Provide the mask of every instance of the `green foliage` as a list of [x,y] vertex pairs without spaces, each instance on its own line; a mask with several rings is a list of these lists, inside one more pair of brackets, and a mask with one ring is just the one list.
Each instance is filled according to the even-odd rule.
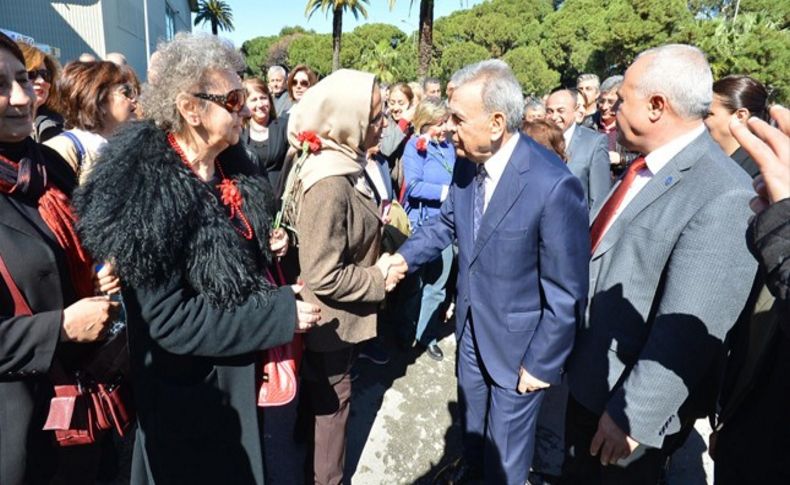
[[265,76],[265,70],[268,66],[269,49],[274,44],[280,40],[280,36],[262,36],[251,39],[244,42],[241,47],[241,53],[244,55],[247,66],[247,74],[255,76]]
[[310,34],[297,36],[290,44],[288,50],[288,66],[293,67],[299,64],[307,64],[320,78],[332,72],[332,38],[331,34]]
[[449,79],[455,71],[466,65],[490,58],[490,54],[488,50],[482,46],[469,41],[452,44],[445,48],[439,63],[440,76],[445,79]]
[[219,0],[200,0],[198,7],[197,14],[194,20],[194,25],[196,26],[202,23],[211,23],[212,35],[217,35],[219,29],[226,31],[234,31],[232,11],[230,7],[225,1]]
[[508,63],[522,87],[523,92],[530,94],[539,95],[548,92],[559,84],[560,80],[560,74],[556,71],[550,68],[543,56],[539,48],[535,46],[522,46],[510,51],[503,56],[503,60]]

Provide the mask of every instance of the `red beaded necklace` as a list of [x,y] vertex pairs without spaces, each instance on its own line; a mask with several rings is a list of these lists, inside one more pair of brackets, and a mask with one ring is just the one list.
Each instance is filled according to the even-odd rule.
[[[215,160],[214,164],[220,176],[221,180],[217,187],[219,188],[221,201],[230,211],[231,224],[238,234],[247,240],[252,240],[254,233],[252,226],[246,216],[242,211],[243,199],[237,186],[236,181],[227,177],[224,172],[219,161]],[[168,142],[181,159],[184,164],[197,175],[188,160],[183,150],[179,145],[172,133],[168,133],[167,138]],[[242,230],[233,222],[237,221],[243,228]]]

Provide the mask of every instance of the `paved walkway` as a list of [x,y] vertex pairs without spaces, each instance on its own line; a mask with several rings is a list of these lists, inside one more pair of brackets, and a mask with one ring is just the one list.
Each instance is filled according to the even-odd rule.
[[[347,475],[353,485],[429,484],[437,471],[460,455],[460,426],[454,372],[455,339],[451,335],[440,342],[446,357],[439,364],[417,350],[401,351],[391,347],[392,362],[384,366],[376,366],[363,359],[358,365],[360,376],[354,384],[347,458]],[[704,485],[712,483],[712,463],[707,455],[705,442],[710,431],[706,422],[701,420],[687,443],[673,458],[667,485]]]

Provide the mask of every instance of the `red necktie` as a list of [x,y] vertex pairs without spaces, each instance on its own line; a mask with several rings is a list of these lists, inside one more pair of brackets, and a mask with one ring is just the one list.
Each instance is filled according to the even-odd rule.
[[646,162],[644,157],[640,156],[631,163],[626,172],[621,182],[608,199],[597,215],[592,225],[591,230],[592,252],[594,253],[612,219],[613,219],[624,199],[638,172],[646,167]]

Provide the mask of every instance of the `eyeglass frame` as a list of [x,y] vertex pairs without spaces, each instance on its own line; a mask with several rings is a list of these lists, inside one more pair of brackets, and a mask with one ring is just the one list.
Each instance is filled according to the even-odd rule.
[[47,68],[40,69],[36,69],[27,71],[28,79],[32,82],[36,81],[40,76],[43,81],[51,84],[53,79],[53,73]]
[[[193,96],[205,100],[210,101],[220,106],[230,113],[240,113],[244,108],[246,103],[247,93],[245,88],[238,88],[230,91],[223,95],[206,93],[189,93]],[[228,97],[237,92],[239,93],[240,99],[237,109],[232,109],[228,105]]]
[[307,88],[311,87],[311,83],[310,83],[309,79],[306,79],[298,80],[294,78],[291,83],[292,88],[293,87],[300,86],[300,87]]

